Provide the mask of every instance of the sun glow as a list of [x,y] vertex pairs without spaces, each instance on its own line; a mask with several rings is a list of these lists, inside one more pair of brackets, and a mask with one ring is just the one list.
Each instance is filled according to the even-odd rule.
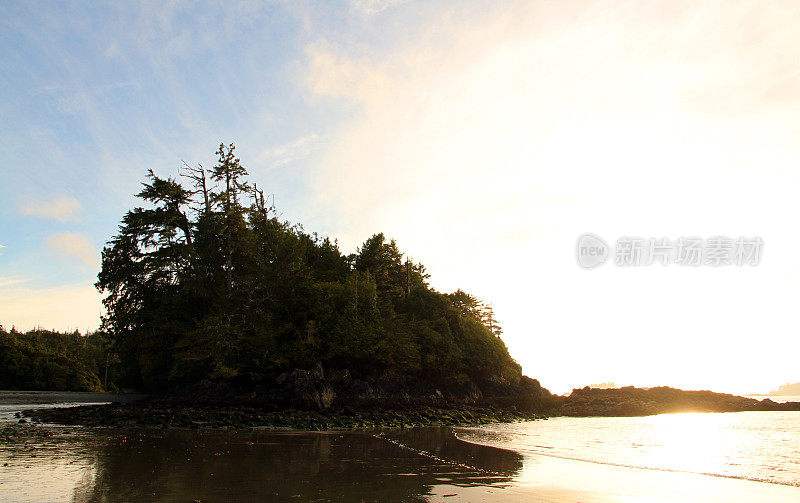
[[[558,393],[603,380],[642,386],[661,385],[739,393],[765,390],[792,380],[790,351],[780,351],[763,365],[743,349],[756,333],[763,344],[800,350],[786,317],[800,292],[783,279],[795,269],[788,250],[800,248],[800,237],[784,230],[785,215],[800,213],[792,188],[798,177],[790,162],[800,154],[800,143],[787,108],[776,107],[768,95],[750,94],[783,70],[770,64],[749,73],[748,57],[732,51],[723,33],[741,33],[753,14],[731,9],[723,18],[702,8],[692,12],[674,8],[656,21],[642,10],[615,17],[604,7],[589,7],[586,14],[537,6],[517,9],[514,18],[497,11],[477,22],[445,17],[423,28],[424,38],[375,60],[328,45],[312,45],[312,54],[322,53],[329,64],[311,69],[312,92],[357,103],[361,111],[336,133],[336,141],[322,153],[315,185],[341,218],[335,233],[346,248],[354,248],[373,231],[386,230],[431,272],[434,286],[443,290],[466,289],[493,303],[505,330],[504,338],[525,371]],[[731,272],[670,268],[582,271],[574,264],[574,242],[585,231],[613,240],[628,234],[658,237],[733,235],[763,236],[766,260],[756,269]],[[777,29],[753,40],[754,54],[783,45]],[[759,22],[781,26],[781,13],[770,11]],[[380,86],[346,85],[353,76]],[[741,88],[728,83],[747,76]],[[681,40],[670,39],[679,28]],[[654,340],[659,357],[652,358]]]
[[724,470],[733,454],[741,449],[741,443],[733,427],[741,421],[741,416],[731,414],[722,416],[699,413],[681,413],[679,414],[664,414],[652,417],[648,422],[652,427],[652,442],[656,447],[651,456],[658,466],[683,471],[698,473],[707,472],[710,466],[720,467],[717,470]]

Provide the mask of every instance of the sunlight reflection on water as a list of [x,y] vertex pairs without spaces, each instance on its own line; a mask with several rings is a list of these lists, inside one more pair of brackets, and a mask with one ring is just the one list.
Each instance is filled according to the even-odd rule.
[[472,442],[511,449],[522,452],[615,465],[716,475],[800,486],[800,412],[743,412],[739,413],[709,414],[692,413],[623,418],[554,418],[544,421],[503,424],[457,430],[459,438]]

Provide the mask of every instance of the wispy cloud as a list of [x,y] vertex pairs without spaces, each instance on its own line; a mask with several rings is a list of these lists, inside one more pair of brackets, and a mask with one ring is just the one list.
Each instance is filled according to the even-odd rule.
[[[280,197],[295,196],[298,218],[336,235],[350,249],[372,232],[387,231],[430,268],[437,289],[468,288],[494,302],[513,351],[525,368],[563,390],[597,380],[610,366],[619,369],[616,382],[676,383],[669,361],[683,361],[686,344],[699,349],[694,354],[720,353],[713,336],[702,349],[693,333],[728,333],[742,341],[756,332],[785,348],[799,350],[791,306],[800,301],[795,287],[776,266],[777,283],[758,283],[769,263],[724,289],[711,276],[665,277],[656,291],[632,276],[580,274],[567,252],[578,233],[590,230],[609,236],[633,232],[748,232],[771,236],[771,264],[793,265],[800,240],[787,216],[800,212],[796,193],[800,176],[792,161],[800,155],[796,118],[800,114],[797,30],[800,13],[791,2],[711,1],[696,4],[665,1],[646,6],[628,0],[556,2],[403,2],[396,0],[347,0],[343,5],[314,2],[233,2],[194,8],[189,2],[86,5],[77,2],[46,9],[19,6],[0,18],[4,34],[0,111],[16,127],[1,134],[6,161],[0,200],[22,202],[20,214],[71,222],[81,217],[81,206],[107,210],[81,229],[95,242],[111,233],[145,166],[169,168],[170,161],[203,159],[222,136],[240,145],[243,160],[258,160],[261,167],[298,166],[298,171],[276,169],[257,181],[273,183]],[[17,283],[0,289],[0,323],[71,322],[98,310],[93,289],[36,290]],[[27,218],[2,220],[0,275],[35,274],[50,279],[63,262],[35,255],[25,237],[35,234]],[[674,341],[664,367],[637,370],[625,350],[602,354],[603,348],[641,347],[640,332],[620,330],[620,318],[630,326],[652,327],[651,338]],[[50,252],[76,264],[70,283],[97,265],[98,251],[83,234],[58,234],[47,241]],[[741,366],[730,353],[715,370],[705,361],[687,367],[686,382],[693,387],[711,373],[723,374]],[[584,347],[569,370],[545,355],[564,352],[568,334],[605,334],[579,339]],[[793,378],[765,374],[772,369],[794,369],[787,349],[761,371],[764,388]],[[78,199],[31,201],[52,194],[74,194]],[[683,315],[664,318],[664,305]],[[64,312],[46,314],[52,301]],[[776,291],[760,300],[751,292]],[[737,376],[753,388],[752,375]]]
[[50,236],[47,240],[47,245],[50,252],[62,258],[70,260],[76,260],[81,264],[89,268],[95,269],[99,268],[99,253],[86,236],[80,233],[59,233]]
[[309,153],[313,146],[319,139],[318,135],[314,134],[309,134],[296,139],[290,142],[274,147],[266,148],[260,152],[259,159],[271,167],[278,167],[289,163],[299,158],[306,157]]
[[71,196],[58,196],[53,199],[48,201],[31,201],[21,204],[18,208],[19,214],[41,218],[52,219],[63,222],[68,221],[78,221],[78,214],[82,207],[80,202],[75,198]]
[[397,5],[404,3],[406,0],[351,0],[351,6],[358,11],[368,14],[375,14]]
[[313,93],[323,96],[332,97],[341,97],[366,101],[373,101],[390,89],[393,83],[381,67],[367,58],[354,58],[346,54],[342,54],[325,42],[318,42],[307,46],[306,51],[308,62],[308,72],[306,76],[306,84]]
[[23,283],[27,281],[27,279],[21,276],[0,276],[0,288],[3,288]]

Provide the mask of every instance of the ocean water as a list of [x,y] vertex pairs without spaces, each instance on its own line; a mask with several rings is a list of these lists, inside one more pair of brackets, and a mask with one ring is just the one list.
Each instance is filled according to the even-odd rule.
[[522,501],[561,503],[749,503],[753,502],[794,503],[800,500],[800,413],[675,414],[640,418],[563,418],[471,428],[427,428],[317,432],[246,430],[135,430],[19,424],[14,412],[24,409],[90,402],[125,401],[134,397],[54,393],[27,394],[0,392],[0,501],[40,503],[46,502],[227,501],[422,503],[515,503]]
[[68,502],[78,503],[185,502],[378,503],[474,502],[491,500],[452,497],[466,490],[503,491],[523,467],[521,454],[457,441],[448,428],[424,428],[390,432],[344,431],[318,432],[250,430],[133,430],[49,427],[8,424],[0,427],[0,502],[31,503]]
[[537,455],[609,465],[664,471],[682,472],[750,480],[800,487],[800,412],[741,412],[737,413],[692,413],[623,418],[572,418],[562,417],[539,421],[501,424],[456,429],[456,437],[471,443],[508,449],[526,455]]

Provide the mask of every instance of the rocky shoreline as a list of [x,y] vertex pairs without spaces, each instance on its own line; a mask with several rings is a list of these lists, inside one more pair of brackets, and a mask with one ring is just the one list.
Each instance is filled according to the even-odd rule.
[[688,391],[665,387],[604,389],[577,388],[568,396],[554,396],[532,379],[525,378],[514,387],[479,388],[473,385],[460,391],[451,389],[446,392],[397,387],[393,389],[359,382],[355,387],[358,391],[335,388],[308,373],[297,373],[293,378],[285,377],[278,388],[247,390],[205,386],[182,390],[180,394],[162,395],[128,403],[26,410],[19,415],[20,422],[98,427],[187,428],[262,428],[314,430],[365,428],[472,425],[538,419],[555,416],[589,417],[594,416],[642,416],[666,413],[696,412],[800,411],[800,402],[780,403],[706,391]]
[[133,428],[263,428],[311,430],[319,430],[365,428],[403,428],[423,426],[458,426],[540,419],[544,417],[540,414],[485,406],[446,408],[428,406],[417,408],[328,409],[323,411],[290,409],[284,410],[265,410],[260,408],[201,405],[167,405],[153,400],[123,405],[114,404],[31,410],[23,411],[21,420],[36,423],[98,427]]
[[37,423],[110,427],[197,428],[288,428],[310,430],[349,428],[438,426],[469,425],[539,419],[552,406],[554,397],[535,380],[523,376],[512,382],[482,382],[478,385],[469,380],[457,385],[435,387],[428,383],[400,375],[387,374],[371,382],[351,378],[348,371],[326,371],[318,369],[298,370],[279,376],[272,385],[243,388],[227,383],[203,382],[130,403],[29,410],[23,412],[20,419]]

